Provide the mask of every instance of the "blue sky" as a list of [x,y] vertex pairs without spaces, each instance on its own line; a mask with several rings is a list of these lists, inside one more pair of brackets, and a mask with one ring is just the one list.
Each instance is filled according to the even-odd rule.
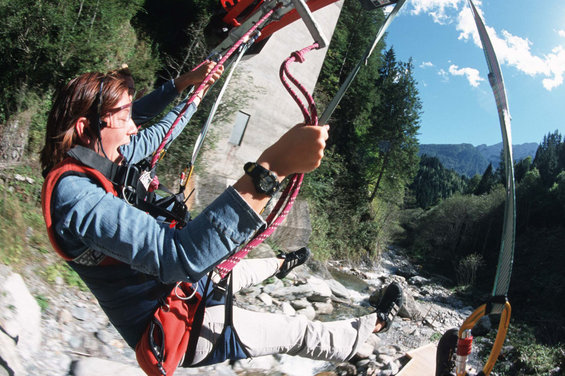
[[[386,40],[387,46],[393,46],[399,60],[413,59],[414,73],[423,106],[419,142],[425,144],[450,144],[469,143],[474,145],[499,143],[502,139],[494,98],[487,79],[488,70],[468,5],[466,0],[408,0],[389,28]],[[512,121],[512,144],[542,141],[544,135],[557,130],[565,134],[565,0],[550,0],[539,2],[520,0],[475,0],[475,4],[482,16],[497,55],[504,78]]]

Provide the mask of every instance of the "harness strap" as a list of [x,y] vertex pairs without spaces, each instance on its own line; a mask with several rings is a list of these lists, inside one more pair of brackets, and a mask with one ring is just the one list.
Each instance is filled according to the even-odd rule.
[[89,167],[94,168],[103,174],[108,180],[117,185],[121,184],[124,180],[127,174],[127,166],[123,166],[116,164],[87,148],[83,146],[77,145],[67,152],[67,155],[79,161]]
[[[230,272],[230,276],[222,281],[227,281],[226,289],[222,290],[225,294],[220,301],[216,296],[216,289],[217,285],[214,287],[213,292],[208,289],[209,284],[212,279],[210,274],[206,285],[205,292],[212,295],[204,296],[199,308],[203,315],[206,306],[210,304],[214,305],[219,304],[224,304],[224,326],[210,353],[202,360],[195,364],[193,364],[196,347],[198,340],[200,327],[202,326],[202,321],[199,321],[199,327],[192,331],[185,358],[182,364],[183,367],[199,367],[218,363],[227,359],[234,360],[249,358],[250,355],[242,344],[240,339],[234,326],[233,317],[233,277]],[[195,316],[195,323],[200,319],[198,310]]]
[[154,217],[162,217],[171,222],[171,225],[181,229],[190,219],[184,200],[184,192],[174,194],[160,183],[157,188],[169,195],[159,199],[149,188],[154,171],[147,171],[148,162],[144,160],[137,164],[133,165],[119,165],[101,156],[92,150],[82,146],[76,146],[66,154],[75,160],[104,176],[110,184],[113,184],[116,195],[120,197],[130,204]]
[[102,173],[95,169],[81,164],[74,159],[70,157],[64,160],[57,165],[46,175],[42,189],[41,196],[42,209],[47,231],[51,244],[58,255],[68,262],[75,262],[82,265],[107,265],[119,263],[119,261],[112,258],[92,249],[87,249],[81,254],[74,258],[67,254],[59,245],[59,240],[55,231],[52,215],[52,209],[53,191],[60,180],[65,176],[70,174],[77,175],[86,176],[95,180],[105,191],[117,196],[117,192],[112,184]]
[[194,359],[196,348],[197,343],[199,338],[204,316],[206,302],[208,295],[208,291],[212,278],[212,271],[208,275],[207,281],[202,294],[202,298],[194,316],[193,327],[189,340],[189,341],[184,359],[182,363],[182,367],[189,367],[192,363]]

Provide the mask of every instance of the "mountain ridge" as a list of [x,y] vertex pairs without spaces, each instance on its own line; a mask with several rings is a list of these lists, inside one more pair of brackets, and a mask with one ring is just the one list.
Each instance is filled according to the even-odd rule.
[[[420,144],[418,155],[426,155],[438,158],[445,167],[453,170],[460,174],[471,177],[477,174],[482,175],[491,162],[496,169],[500,162],[500,158],[503,145],[502,142],[490,146],[483,144],[476,146],[467,143],[457,144]],[[539,144],[532,142],[515,145],[513,145],[513,155],[515,162],[530,156],[534,158]]]

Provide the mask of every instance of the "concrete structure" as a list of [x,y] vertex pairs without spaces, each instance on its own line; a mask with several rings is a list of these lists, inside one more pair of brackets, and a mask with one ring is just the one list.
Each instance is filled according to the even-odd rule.
[[[202,166],[206,166],[204,171],[199,171],[196,176],[195,205],[197,209],[207,205],[229,185],[234,183],[243,173],[242,167],[248,161],[255,161],[263,150],[274,142],[292,126],[303,121],[303,117],[299,108],[284,88],[279,78],[279,69],[283,61],[294,51],[299,50],[312,44],[313,40],[302,21],[298,20],[272,35],[259,54],[245,58],[241,61],[224,97],[238,100],[238,109],[227,115],[227,122],[213,122],[212,129],[215,144],[213,149],[203,153],[200,157]],[[290,66],[291,73],[312,93],[327,51],[327,48],[309,52],[304,63],[295,63]],[[342,5],[341,0],[312,13],[327,39],[331,39]],[[298,202],[302,218],[287,221],[293,223],[293,228],[308,227],[306,206]],[[301,243],[307,240],[307,236],[303,235]],[[300,246],[292,244],[292,248]]]

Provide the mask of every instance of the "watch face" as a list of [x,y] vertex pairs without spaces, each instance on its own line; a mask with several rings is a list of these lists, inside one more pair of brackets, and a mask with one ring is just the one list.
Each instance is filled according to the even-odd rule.
[[279,188],[279,184],[276,176],[271,172],[260,165],[252,162],[249,162],[244,165],[244,171],[252,177],[255,188],[258,193],[266,194],[270,196],[274,194]]
[[266,193],[271,192],[276,186],[276,180],[273,176],[269,175],[262,175],[258,183],[260,188]]

